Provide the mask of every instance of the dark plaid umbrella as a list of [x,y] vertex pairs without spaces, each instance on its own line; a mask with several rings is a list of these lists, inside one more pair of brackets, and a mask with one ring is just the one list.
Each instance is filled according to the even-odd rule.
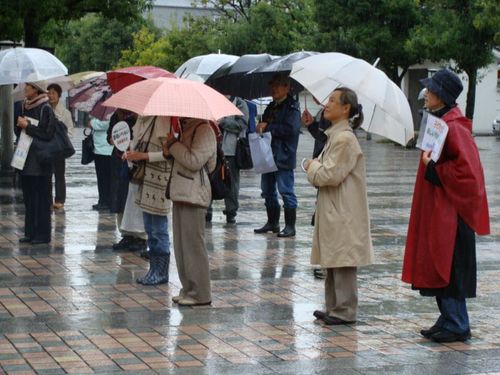
[[[292,69],[292,65],[296,62],[308,57],[318,54],[318,52],[302,51],[298,52],[295,52],[272,60],[250,71],[246,75],[244,79],[250,81],[247,93],[247,98],[251,99],[269,96],[270,94],[269,82],[275,74],[280,73],[288,75]],[[303,90],[303,86],[294,80],[290,80],[292,94],[296,94]]]
[[251,78],[245,75],[250,71],[263,65],[268,63],[273,60],[273,56],[266,54],[248,54],[240,57],[232,64],[225,64],[210,76],[205,83],[225,95],[232,95],[250,99],[251,97]]

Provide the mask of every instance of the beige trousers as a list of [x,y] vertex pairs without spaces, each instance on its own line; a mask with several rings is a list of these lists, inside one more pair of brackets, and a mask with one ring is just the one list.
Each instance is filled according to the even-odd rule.
[[173,238],[174,250],[178,273],[182,286],[179,295],[192,298],[199,303],[206,303],[211,302],[211,295],[210,274],[208,258],[205,242],[205,216],[208,209],[174,202],[172,208],[172,216]]
[[339,318],[346,321],[356,321],[357,315],[358,298],[357,289],[357,267],[342,267],[340,268],[326,268],[327,274],[325,281],[325,293],[326,311],[328,315]]

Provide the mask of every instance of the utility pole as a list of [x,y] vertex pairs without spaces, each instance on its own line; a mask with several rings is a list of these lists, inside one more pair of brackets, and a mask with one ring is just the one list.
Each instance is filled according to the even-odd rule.
[[[0,142],[1,140],[0,149],[0,174],[3,175],[8,174],[12,172],[12,168],[10,165],[13,153],[13,145],[14,141],[13,126],[14,123],[13,114],[12,85],[0,85]],[[18,45],[16,43],[8,41],[0,41],[0,50],[12,48]]]

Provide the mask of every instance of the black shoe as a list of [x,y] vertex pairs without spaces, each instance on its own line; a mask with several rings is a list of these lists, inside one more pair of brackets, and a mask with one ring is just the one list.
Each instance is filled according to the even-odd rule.
[[129,244],[127,249],[131,251],[142,251],[147,250],[147,244],[146,240],[138,238],[134,238]]
[[317,310],[316,309],[313,313],[314,317],[316,317],[316,319],[322,320],[328,315],[325,312]]
[[50,242],[50,238],[49,240],[35,239],[31,241],[32,245],[45,244],[51,243]]
[[229,224],[235,224],[236,222],[235,215],[227,215],[226,218],[226,223]]
[[420,334],[424,337],[428,339],[430,339],[432,335],[440,331],[440,327],[434,325],[428,329],[422,329],[420,332]]
[[105,211],[110,210],[110,207],[108,205],[100,204],[94,204],[92,207],[93,210],[98,211]]
[[32,238],[28,237],[23,237],[19,239],[19,243],[30,243],[32,242]]
[[212,221],[212,213],[207,213],[205,217],[205,222],[207,223],[211,223]]
[[462,342],[463,342],[471,338],[471,332],[472,331],[468,330],[463,333],[456,333],[443,329],[441,329],[441,330],[433,334],[430,338],[432,340],[439,343]]
[[355,321],[346,321],[339,318],[327,315],[323,318],[323,320],[326,325],[340,325],[353,324],[357,322]]
[[319,268],[315,268],[313,272],[314,276],[314,278],[319,279],[325,279],[326,277],[326,271],[323,269]]
[[278,233],[279,231],[280,206],[274,206],[272,207],[266,207],[267,215],[267,220],[266,224],[262,227],[257,229],[254,229],[254,233],[260,234],[270,232],[274,233]]
[[113,250],[124,250],[128,249],[128,247],[132,242],[134,239],[134,237],[130,236],[124,236],[119,242],[112,245]]

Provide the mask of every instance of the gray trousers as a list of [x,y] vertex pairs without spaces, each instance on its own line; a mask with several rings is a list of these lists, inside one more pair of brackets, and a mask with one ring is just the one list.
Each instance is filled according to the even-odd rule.
[[205,242],[205,221],[206,209],[201,207],[192,206],[185,204],[173,202],[172,211],[172,221],[174,250],[178,273],[182,286],[179,295],[192,298],[199,303],[206,303],[211,302],[211,293],[210,274],[208,258]]
[[326,311],[328,315],[339,318],[346,321],[356,321],[357,315],[358,298],[357,289],[357,267],[342,267],[340,268],[326,268],[327,274],[325,281],[325,293]]

